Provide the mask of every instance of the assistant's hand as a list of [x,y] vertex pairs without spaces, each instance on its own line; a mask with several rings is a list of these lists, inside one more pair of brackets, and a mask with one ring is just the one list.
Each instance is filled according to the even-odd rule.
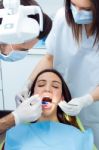
[[86,107],[91,104],[92,104],[94,100],[93,99],[91,95],[89,94],[82,97],[76,98],[75,98],[70,101],[67,103],[64,101],[62,101],[58,104],[59,106],[63,111],[64,112],[69,115],[74,116],[76,116],[78,113],[79,115],[79,113],[82,109],[82,108]]
[[35,121],[41,116],[42,110],[42,105],[40,97],[37,95],[35,95],[31,97],[24,101],[18,106],[16,110],[11,113],[14,115],[15,120],[15,124],[19,124],[25,122],[31,122]]

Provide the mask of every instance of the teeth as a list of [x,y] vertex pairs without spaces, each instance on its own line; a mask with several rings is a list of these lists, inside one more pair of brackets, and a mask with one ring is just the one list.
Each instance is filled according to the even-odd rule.
[[52,100],[50,97],[43,97],[42,102],[43,103],[49,104],[47,103],[50,102],[51,104]]

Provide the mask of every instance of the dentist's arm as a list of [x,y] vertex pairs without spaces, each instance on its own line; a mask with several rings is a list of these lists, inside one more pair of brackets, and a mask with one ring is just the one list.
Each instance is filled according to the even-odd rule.
[[97,86],[90,94],[92,95],[94,102],[97,101],[99,101],[99,86]]
[[15,98],[17,106],[18,105],[20,104],[20,100],[23,101],[24,101],[24,99],[28,98],[29,91],[33,82],[33,81],[38,73],[43,70],[46,69],[54,67],[53,66],[53,56],[48,54],[47,54],[44,56],[43,57],[39,62],[37,65],[33,70],[31,74],[25,84],[21,92],[17,94]]
[[99,101],[99,86],[97,86],[92,92],[81,97],[75,98],[74,98],[70,101],[67,103],[65,101],[61,101],[59,104],[60,108],[67,114],[73,116],[75,116],[80,113],[81,110],[85,107],[86,107],[90,105],[94,102]]
[[10,113],[10,114],[0,119],[0,134],[1,134],[7,130],[8,129],[15,125],[15,122],[14,117],[12,113]]

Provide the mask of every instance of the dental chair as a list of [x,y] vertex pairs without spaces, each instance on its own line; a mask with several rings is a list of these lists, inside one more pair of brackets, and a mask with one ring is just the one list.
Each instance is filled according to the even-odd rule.
[[5,135],[6,134],[4,134],[0,136],[0,150],[3,150],[4,143]]
[[[78,125],[79,125],[80,129],[82,132],[85,131],[85,130],[79,118],[80,117],[76,117]],[[98,150],[94,144],[93,146],[93,150]]]

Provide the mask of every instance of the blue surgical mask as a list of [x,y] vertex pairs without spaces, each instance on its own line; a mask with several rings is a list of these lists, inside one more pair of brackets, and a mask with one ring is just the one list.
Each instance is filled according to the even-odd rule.
[[7,55],[5,55],[0,53],[0,60],[2,60],[12,62],[17,61],[23,59],[26,55],[27,57],[28,51],[12,51]]
[[71,9],[72,13],[75,23],[80,24],[88,24],[92,23],[93,19],[93,15],[92,11],[81,10],[77,10],[77,8],[73,5],[71,3]]

